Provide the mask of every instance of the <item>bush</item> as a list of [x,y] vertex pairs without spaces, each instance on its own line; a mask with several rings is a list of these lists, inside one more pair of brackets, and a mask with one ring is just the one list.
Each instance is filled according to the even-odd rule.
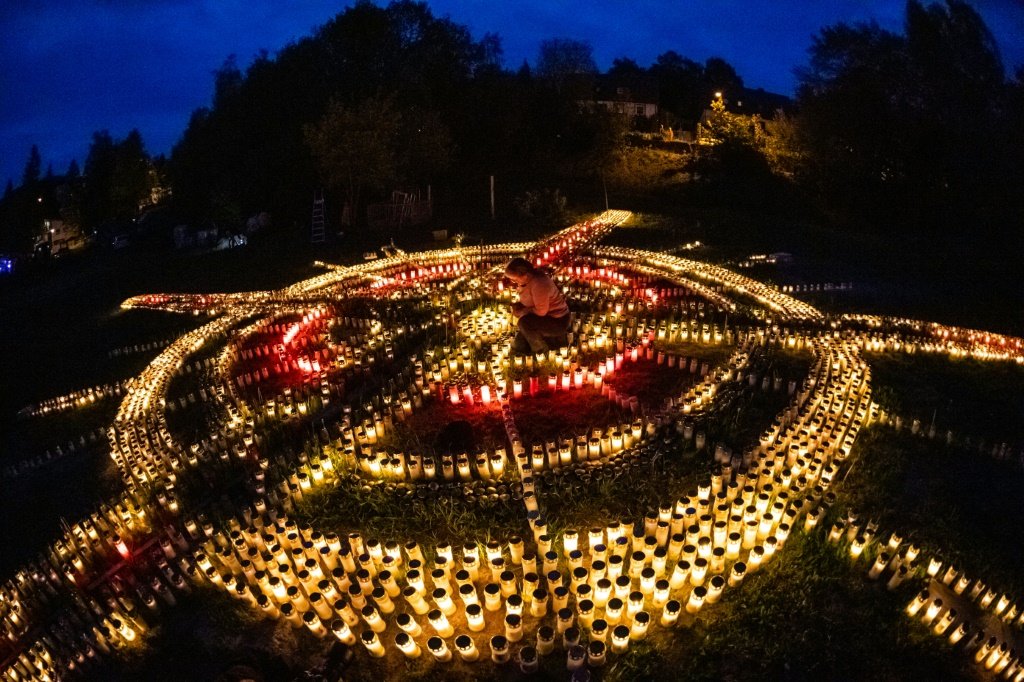
[[560,190],[556,188],[529,191],[513,199],[513,205],[518,215],[523,218],[534,219],[558,219],[563,217],[566,210],[567,198],[561,194]]

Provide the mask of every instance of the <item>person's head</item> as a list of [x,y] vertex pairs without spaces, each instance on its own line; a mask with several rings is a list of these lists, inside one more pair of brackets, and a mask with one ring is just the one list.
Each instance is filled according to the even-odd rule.
[[518,257],[512,259],[507,265],[505,269],[505,276],[517,284],[522,285],[526,283],[533,274],[535,270],[532,264],[525,258]]

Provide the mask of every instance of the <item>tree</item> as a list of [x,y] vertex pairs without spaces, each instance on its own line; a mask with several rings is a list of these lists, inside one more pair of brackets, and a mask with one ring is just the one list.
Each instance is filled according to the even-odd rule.
[[592,47],[588,42],[565,38],[554,38],[541,41],[536,68],[537,75],[553,84],[557,91],[561,91],[568,84],[581,77],[585,80],[597,74],[597,67],[592,54]]
[[38,182],[40,178],[41,168],[41,156],[37,145],[33,144],[31,148],[29,156],[24,169],[22,183],[22,187],[28,187]]
[[[708,100],[701,81],[704,68],[698,63],[670,50],[658,56],[649,71],[657,80],[659,89],[660,109],[683,121],[686,127],[693,128]],[[670,119],[667,123],[676,123]]]
[[235,54],[230,54],[218,70],[214,71],[214,106],[225,106],[229,100],[240,92],[244,81],[241,71],[237,63],[237,58]]
[[1002,104],[1006,90],[1001,61],[990,34],[975,10],[960,0],[926,6],[913,0],[907,4],[904,36],[885,31],[874,24],[841,25],[825,28],[812,42],[809,66],[798,71],[799,129],[809,153],[803,178],[833,204],[877,222],[899,220],[907,224],[952,227],[973,215],[1001,189],[1019,166],[1004,141],[1010,135]]
[[82,195],[82,219],[85,226],[96,227],[113,220],[125,220],[136,216],[140,204],[149,194],[151,186],[151,164],[138,130],[131,130],[124,140],[115,141],[107,131],[95,132],[85,164],[85,185]]
[[402,113],[400,120],[400,129],[396,155],[399,159],[399,172],[401,179],[409,183],[429,182],[432,178],[449,167],[454,153],[454,145],[450,132],[436,111],[415,108]]
[[68,180],[77,180],[80,176],[80,171],[78,163],[76,159],[72,159],[65,174]]
[[639,66],[636,61],[627,57],[621,57],[613,60],[612,65],[607,72],[608,75],[617,79],[627,80],[625,81],[633,80],[646,75],[646,70]]
[[702,73],[705,101],[720,91],[725,96],[736,96],[743,90],[743,81],[730,64],[720,57],[710,57],[704,64]]
[[329,187],[343,191],[353,216],[360,216],[364,192],[369,190],[383,190],[397,176],[398,164],[394,143],[402,119],[395,109],[391,98],[374,97],[365,100],[355,107],[350,107],[337,100],[332,101],[323,117],[305,130],[306,141],[318,163],[322,177]]

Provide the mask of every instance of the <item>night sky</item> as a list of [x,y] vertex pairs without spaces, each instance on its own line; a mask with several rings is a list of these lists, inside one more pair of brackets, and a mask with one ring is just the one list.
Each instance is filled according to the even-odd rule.
[[[261,48],[273,52],[302,37],[344,9],[344,3],[317,0],[8,0],[0,5],[0,182],[19,181],[31,144],[38,144],[44,161],[60,175],[74,157],[83,165],[93,131],[107,129],[117,138],[138,127],[151,154],[167,153],[181,134],[193,109],[210,103],[213,72],[233,53],[243,70]],[[811,36],[825,25],[876,20],[883,28],[902,31],[903,0],[631,0],[591,0],[587,2],[551,0],[431,0],[434,13],[470,27],[475,38],[492,31],[502,36],[506,67],[516,68],[525,59],[534,62],[540,40],[556,36],[590,40],[599,69],[606,69],[616,57],[627,56],[648,67],[660,53],[672,49],[696,61],[719,55],[732,64],[748,86],[791,95],[795,84],[792,68],[804,64]],[[1024,3],[1019,0],[977,0],[973,3],[997,39],[1008,74],[1024,62]]]

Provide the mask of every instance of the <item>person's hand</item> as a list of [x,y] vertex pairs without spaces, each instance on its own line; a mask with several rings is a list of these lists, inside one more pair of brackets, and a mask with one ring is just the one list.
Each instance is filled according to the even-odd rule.
[[512,312],[514,316],[518,318],[523,316],[525,313],[525,306],[520,302],[516,302],[512,304]]

